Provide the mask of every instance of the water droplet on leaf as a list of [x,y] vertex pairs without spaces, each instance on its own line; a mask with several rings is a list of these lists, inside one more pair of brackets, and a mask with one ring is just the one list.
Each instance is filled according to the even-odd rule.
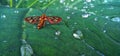
[[88,12],[89,14],[96,15],[96,13],[92,12]]
[[17,2],[19,0],[14,0]]
[[70,19],[70,16],[67,16],[67,19]]
[[82,18],[87,18],[91,15],[88,14],[82,14]]
[[5,5],[7,7],[11,7],[9,5]]
[[5,40],[2,42],[6,43],[8,41]]
[[6,18],[6,15],[1,15],[1,18]]
[[74,22],[75,26],[77,23],[78,22]]
[[65,11],[71,10],[70,9],[67,5],[65,8]]
[[110,16],[105,16],[106,19],[110,18],[108,17]]
[[113,10],[115,8],[112,6],[109,8],[107,8]]
[[56,31],[55,34],[56,35],[58,36],[62,33],[60,31]]
[[120,22],[120,17],[115,17],[111,19],[112,21],[116,22]]
[[19,13],[19,11],[17,10],[15,10],[14,13]]
[[108,3],[108,1],[106,0],[104,0],[103,3]]
[[31,46],[28,44],[27,43],[23,38],[22,42],[23,44],[20,49],[21,53],[21,56],[29,56],[33,55],[33,51]]
[[83,56],[85,56],[85,54],[80,55]]
[[22,45],[21,48],[21,56],[29,56],[33,55],[33,51],[30,45],[26,44],[24,45]]
[[60,3],[64,3],[65,0],[60,0]]
[[70,9],[66,8],[65,11],[68,11]]
[[75,7],[73,9],[77,10],[79,8]]
[[45,2],[43,0],[39,0],[40,3]]
[[104,33],[106,33],[106,30],[103,30]]
[[91,0],[86,0],[86,2],[91,2]]
[[72,3],[74,0],[71,0]]
[[79,30],[75,31],[73,34],[74,38],[81,39],[82,36],[83,38],[83,33]]
[[84,6],[83,8],[88,8],[88,6]]
[[94,18],[94,21],[98,21],[98,19],[96,18]]
[[74,14],[74,12],[70,13],[73,14]]
[[105,25],[108,24],[106,21]]
[[81,9],[82,12],[86,12],[86,9]]
[[91,3],[90,6],[91,8],[95,7],[94,4]]

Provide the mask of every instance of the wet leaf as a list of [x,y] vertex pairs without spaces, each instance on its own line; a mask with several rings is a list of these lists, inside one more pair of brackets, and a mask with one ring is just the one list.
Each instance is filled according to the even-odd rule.
[[[0,51],[0,56],[20,56],[19,53],[19,49],[21,45],[21,39],[25,39],[26,40],[28,44],[30,44],[32,48],[35,55],[36,56],[81,56],[119,56],[120,54],[120,36],[120,25],[119,20],[120,16],[119,13],[120,13],[119,9],[120,9],[119,5],[119,1],[118,0],[116,5],[116,1],[110,0],[103,0],[99,1],[91,0],[83,0],[85,1],[79,0],[61,0],[57,1],[53,0],[45,0],[43,3],[42,1],[36,2],[38,0],[32,0],[28,2],[27,0],[23,1],[24,0],[20,0],[14,4],[11,3],[12,7],[16,7],[14,8],[7,8],[10,7],[9,5],[6,9],[5,7],[7,6],[3,4],[5,3],[1,3],[2,6],[0,8],[0,42],[1,46]],[[47,23],[46,21],[46,25],[41,29],[39,31],[35,25],[25,22],[23,19],[26,17],[33,16],[40,16],[44,13],[41,13],[42,10],[47,16],[58,16],[62,18],[62,22],[61,23],[52,25]],[[79,37],[82,36],[82,38],[81,40],[74,38],[75,36]],[[74,30],[80,30],[80,33],[79,31],[77,32],[75,31],[74,33]],[[73,33],[78,34],[73,36]],[[45,10],[48,6],[48,8],[45,12]],[[26,35],[22,34],[24,33],[28,34]],[[27,9],[25,8],[29,8],[29,10]]]

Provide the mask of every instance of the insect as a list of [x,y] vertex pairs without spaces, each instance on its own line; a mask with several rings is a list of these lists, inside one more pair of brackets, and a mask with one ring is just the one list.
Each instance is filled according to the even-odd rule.
[[45,22],[47,21],[51,24],[56,24],[61,22],[62,20],[62,18],[57,16],[46,16],[46,14],[42,14],[42,16],[38,16],[28,17],[25,18],[25,21],[31,24],[36,24],[37,25],[37,29],[41,29],[44,25],[45,27]]

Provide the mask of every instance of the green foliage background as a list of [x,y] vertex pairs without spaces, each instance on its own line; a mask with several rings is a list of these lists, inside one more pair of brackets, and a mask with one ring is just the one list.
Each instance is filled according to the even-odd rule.
[[[96,1],[94,1],[90,3],[89,2],[86,4],[85,1],[80,0],[76,0],[73,2],[69,1],[71,0],[67,0],[63,1],[67,4],[64,5],[64,3],[60,3],[59,0],[0,0],[0,44],[0,56],[20,56],[20,53],[21,39],[26,39],[28,43],[32,46],[34,53],[35,56],[85,56],[119,56],[120,54],[120,30],[120,22],[115,22],[110,20],[115,17],[120,17],[120,1],[118,1],[108,0],[108,2],[103,4],[104,0]],[[24,18],[28,16],[39,16],[43,13],[40,12],[40,10],[43,11],[47,8],[49,9],[46,11],[46,15],[51,16],[58,16],[62,17],[62,21],[60,24],[52,25],[48,24],[43,28],[39,30],[34,27],[36,26],[28,23],[24,23]],[[87,9],[85,8],[87,11],[88,12],[93,12],[96,14],[90,14],[92,15],[87,18],[83,18],[82,15],[85,13],[80,10],[84,9],[82,8],[87,5],[88,7]],[[83,36],[81,39],[78,39],[74,38],[73,34],[75,30],[79,30],[82,32]],[[55,33],[56,31],[60,31],[62,33],[58,36],[56,36]],[[21,35],[25,32],[27,36],[27,38]],[[91,8],[89,4],[93,3],[91,4],[94,4],[94,7]],[[115,9],[109,9],[113,7]],[[97,21],[95,21],[95,18],[97,18]],[[70,10],[66,11],[64,11],[68,9]],[[77,9],[74,8],[77,7]],[[57,38],[57,39],[54,38],[58,37]]]

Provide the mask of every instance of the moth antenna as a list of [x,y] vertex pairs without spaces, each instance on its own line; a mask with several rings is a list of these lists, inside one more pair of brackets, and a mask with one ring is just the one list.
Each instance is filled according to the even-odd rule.
[[40,11],[43,15],[43,11],[41,10]]
[[39,8],[40,12],[43,14],[45,14],[48,9],[48,6],[43,12],[43,10]]
[[48,9],[48,6],[44,11],[45,14]]

